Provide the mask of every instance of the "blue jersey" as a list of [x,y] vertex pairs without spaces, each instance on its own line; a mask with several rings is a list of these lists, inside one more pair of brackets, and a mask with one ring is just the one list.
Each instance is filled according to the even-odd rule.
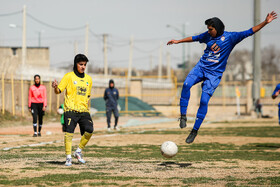
[[119,98],[119,94],[118,89],[114,88],[107,88],[104,93],[104,99],[106,103],[106,107],[110,107],[114,108],[117,107],[118,103],[117,101]]
[[201,43],[205,43],[207,46],[205,50],[204,49],[204,53],[199,62],[198,62],[202,69],[211,71],[211,73],[221,74],[225,71],[228,58],[232,50],[235,46],[237,44],[247,37],[253,35],[254,33],[252,29],[253,28],[250,29],[245,31],[239,32],[230,32],[224,31],[224,32],[221,36],[213,38],[208,32],[205,32],[201,34],[196,36],[192,36],[192,40],[194,41],[198,41]]

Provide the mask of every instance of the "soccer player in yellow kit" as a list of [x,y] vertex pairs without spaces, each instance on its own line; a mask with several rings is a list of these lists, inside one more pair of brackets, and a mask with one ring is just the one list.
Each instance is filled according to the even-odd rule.
[[92,80],[90,76],[84,73],[88,60],[86,56],[82,54],[77,54],[74,59],[74,64],[73,71],[65,74],[60,83],[58,84],[56,80],[52,82],[52,86],[56,94],[60,94],[66,89],[65,99],[64,104],[64,129],[65,134],[64,138],[66,157],[66,166],[71,166],[72,164],[71,149],[72,151],[72,140],[77,123],[79,123],[80,131],[82,136],[78,147],[74,153],[74,157],[78,159],[79,162],[84,164],[86,162],[82,157],[82,150],[91,138],[93,131],[93,122],[90,115],[89,111],[88,104],[90,98],[92,85]]

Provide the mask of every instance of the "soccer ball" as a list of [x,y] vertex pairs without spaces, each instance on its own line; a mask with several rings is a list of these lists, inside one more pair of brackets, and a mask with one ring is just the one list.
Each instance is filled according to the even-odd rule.
[[174,142],[170,141],[165,141],[161,146],[161,152],[163,156],[167,158],[171,158],[176,155],[178,151],[178,147],[177,146]]
[[65,111],[61,108],[60,107],[57,111],[58,114],[62,115],[64,112]]

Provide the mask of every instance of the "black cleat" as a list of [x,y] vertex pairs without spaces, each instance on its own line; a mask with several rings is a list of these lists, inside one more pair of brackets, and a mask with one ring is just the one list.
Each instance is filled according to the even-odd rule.
[[193,128],[186,140],[186,143],[190,144],[191,143],[192,143],[197,135],[197,133],[198,131],[194,129]]
[[180,122],[179,126],[181,127],[179,128],[183,128],[187,127],[186,123],[187,121],[187,117],[185,115],[181,115],[180,119],[179,117]]
[[41,137],[41,133],[39,131],[38,133],[38,137]]
[[34,132],[33,137],[37,137],[37,133],[36,135]]

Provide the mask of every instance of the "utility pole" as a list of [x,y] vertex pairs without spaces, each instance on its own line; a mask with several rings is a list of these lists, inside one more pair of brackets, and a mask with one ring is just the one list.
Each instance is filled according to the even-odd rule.
[[23,8],[23,17],[22,32],[22,68],[23,68],[26,62],[26,5],[24,5]]
[[167,65],[167,77],[170,81],[171,78],[171,74],[170,63],[170,54],[168,51],[166,55]]
[[104,48],[104,76],[107,77],[108,75],[108,69],[107,54],[107,37],[108,35],[107,34],[103,34],[103,38]]
[[152,67],[153,61],[153,57],[154,56],[150,55],[150,71],[152,75],[152,71],[153,65]]
[[[260,98],[260,92],[261,74],[261,58],[260,41],[261,43],[260,35],[260,31],[254,34],[253,47],[253,94],[252,92],[253,102]],[[260,0],[254,0],[254,25],[256,25],[260,23]]]
[[160,45],[159,56],[158,74],[158,79],[161,79],[162,77],[162,49],[163,45],[161,41]]
[[128,73],[128,80],[132,79],[131,78],[132,72],[132,68],[133,54],[133,44],[134,38],[132,35],[130,39],[130,43],[129,58]]
[[[85,37],[85,53],[84,51],[85,55],[86,56],[88,57],[88,47],[89,33],[89,25],[87,22],[86,26]],[[86,68],[85,71],[85,73],[88,73],[88,68]]]
[[38,47],[41,47],[41,31],[39,31],[38,34]]

